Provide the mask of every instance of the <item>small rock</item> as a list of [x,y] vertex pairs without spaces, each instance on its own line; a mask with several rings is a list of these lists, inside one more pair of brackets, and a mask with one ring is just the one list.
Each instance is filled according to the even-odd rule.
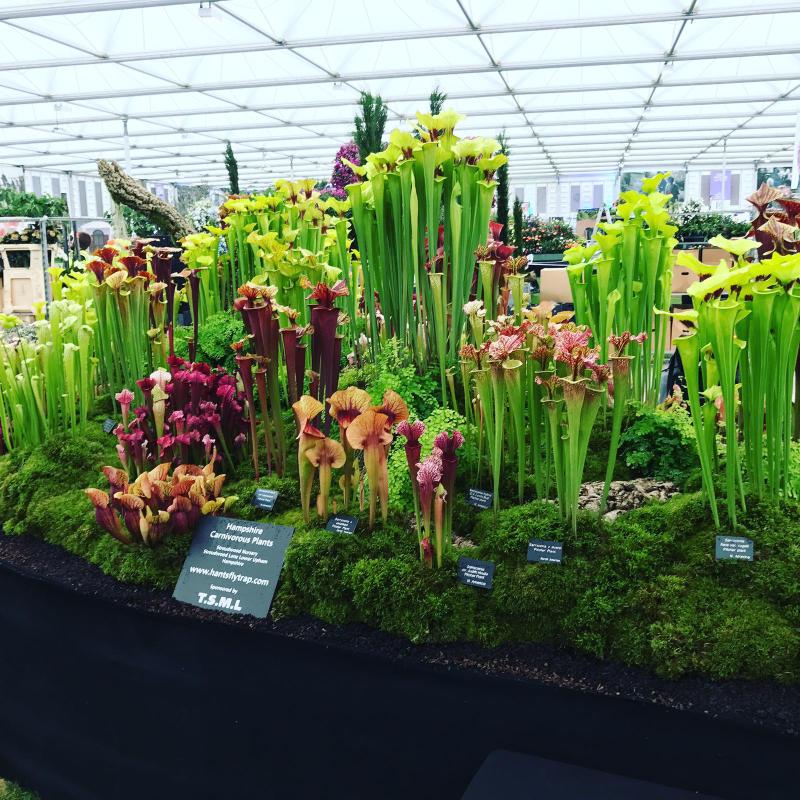
[[475,548],[475,543],[467,538],[456,535],[453,538],[453,546],[457,549]]

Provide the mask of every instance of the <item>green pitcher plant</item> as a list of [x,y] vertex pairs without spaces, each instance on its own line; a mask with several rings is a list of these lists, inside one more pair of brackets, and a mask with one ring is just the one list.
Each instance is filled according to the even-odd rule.
[[630,366],[632,396],[653,406],[658,401],[663,363],[668,340],[667,321],[659,312],[670,311],[676,227],[670,224],[666,205],[672,196],[657,191],[658,184],[670,173],[660,173],[642,182],[643,192],[627,191],[622,193],[616,208],[616,220],[600,224],[589,245],[574,245],[564,253],[575,310],[575,322],[590,328],[602,362],[607,361],[609,336],[627,331],[641,331],[652,337],[650,346],[638,349]]
[[3,446],[8,451],[20,447],[30,447],[40,443],[51,434],[58,432],[73,434],[84,430],[94,401],[97,376],[97,359],[95,355],[95,336],[88,307],[70,300],[57,300],[49,304],[49,319],[39,319],[34,322],[35,340],[13,339],[13,330],[20,322],[15,318],[4,316],[4,325],[11,329],[12,336],[0,339],[0,422]]
[[374,346],[381,345],[377,327],[382,317],[387,336],[396,336],[411,348],[421,368],[431,356],[439,363],[442,403],[448,404],[446,370],[456,363],[466,319],[463,309],[471,294],[476,275],[475,250],[487,241],[496,170],[507,161],[496,141],[480,137],[462,140],[453,131],[462,116],[451,110],[435,115],[417,113],[416,134],[398,129],[391,133],[387,149],[369,155],[364,166],[348,164],[362,180],[347,187],[364,275],[364,296]]
[[694,422],[704,486],[718,527],[713,474],[716,467],[717,426],[724,430],[726,505],[730,527],[736,527],[737,509],[745,506],[745,486],[756,495],[788,496],[789,458],[793,426],[792,389],[800,339],[800,254],[775,252],[768,258],[751,263],[744,259],[762,245],[750,238],[729,240],[718,236],[710,242],[732,254],[736,261],[730,266],[724,259],[716,268],[701,264],[689,254],[680,254],[677,262],[696,270],[700,279],[687,290],[693,301],[693,311],[676,314],[688,327],[688,333],[676,341],[684,366],[690,408]]

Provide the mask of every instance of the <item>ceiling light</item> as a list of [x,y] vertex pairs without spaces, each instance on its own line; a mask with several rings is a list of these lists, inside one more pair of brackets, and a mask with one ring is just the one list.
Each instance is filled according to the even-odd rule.
[[212,17],[213,13],[213,8],[211,2],[205,3],[201,2],[198,11],[200,17],[207,18]]

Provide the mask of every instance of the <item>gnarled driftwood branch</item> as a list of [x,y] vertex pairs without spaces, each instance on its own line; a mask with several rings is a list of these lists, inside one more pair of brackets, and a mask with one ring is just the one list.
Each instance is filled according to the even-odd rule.
[[185,236],[196,231],[189,221],[174,208],[151,193],[139,182],[125,173],[117,162],[101,159],[97,161],[98,171],[114,201],[127,206],[143,214],[152,222],[171,234],[176,241]]

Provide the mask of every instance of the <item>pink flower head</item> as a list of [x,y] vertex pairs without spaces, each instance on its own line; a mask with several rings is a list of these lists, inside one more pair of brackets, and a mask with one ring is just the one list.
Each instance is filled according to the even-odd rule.
[[166,391],[166,385],[173,379],[171,374],[167,369],[159,368],[150,374],[150,378],[154,383],[160,387],[162,391]]
[[157,443],[161,451],[168,449],[174,445],[175,441],[174,437],[168,434],[166,434],[161,437],[157,439]]
[[446,432],[442,432],[436,436],[434,443],[436,448],[441,451],[443,460],[449,457],[455,457],[455,451],[461,447],[464,442],[464,438],[460,431],[454,430],[451,435]]
[[416,493],[417,485],[417,476],[421,451],[420,438],[425,430],[425,424],[418,420],[412,423],[407,420],[402,420],[397,426],[397,433],[405,437],[407,441],[404,446],[408,466],[412,482],[412,489]]
[[137,385],[145,396],[146,397],[150,396],[155,385],[155,381],[151,378],[144,378],[136,381]]
[[561,328],[555,335],[555,343],[557,355],[559,351],[563,353],[569,353],[578,347],[587,347],[591,336],[591,331],[588,329],[580,329],[574,330]]
[[403,436],[407,439],[407,445],[414,445],[418,444],[421,437],[425,430],[425,426],[423,422],[419,420],[412,423],[407,420],[404,420],[398,424],[396,429],[397,433]]
[[436,437],[435,441],[434,452],[438,450],[441,454],[440,458],[441,470],[441,475],[440,479],[443,486],[448,495],[452,494],[455,484],[455,477],[458,460],[456,452],[464,443],[464,438],[460,431],[454,430],[450,436],[447,432],[442,432]]
[[307,299],[316,301],[317,305],[332,309],[337,298],[341,296],[345,296],[349,294],[349,290],[345,281],[341,280],[330,287],[323,283],[318,283],[313,290]]
[[435,448],[428,457],[418,464],[417,479],[421,500],[424,507],[429,504],[434,490],[441,480],[442,472],[442,466],[441,451]]
[[525,336],[524,332],[511,335],[501,335],[494,341],[489,344],[488,351],[490,358],[497,361],[503,361],[512,356],[515,351],[519,350],[523,343]]
[[608,382],[609,378],[609,365],[593,363],[590,367],[593,378],[598,384],[604,384]]
[[115,398],[120,405],[123,419],[123,426],[127,429],[129,409],[134,399],[134,393],[126,388],[115,395]]
[[646,332],[641,332],[633,336],[630,332],[626,331],[619,335],[610,335],[608,340],[612,348],[612,356],[616,357],[624,355],[625,350],[628,344],[633,341],[641,345],[647,338]]
[[120,405],[124,411],[128,409],[132,403],[134,399],[134,393],[127,389],[124,389],[115,395],[115,398]]

